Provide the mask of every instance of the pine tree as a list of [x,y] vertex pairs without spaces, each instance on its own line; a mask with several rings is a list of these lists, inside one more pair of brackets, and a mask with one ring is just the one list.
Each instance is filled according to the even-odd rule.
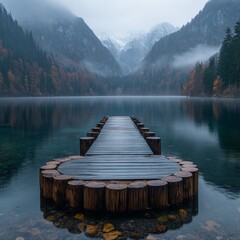
[[222,44],[222,46],[220,50],[219,62],[219,66],[218,70],[225,87],[229,87],[231,84],[233,80],[231,79],[233,78],[232,73],[233,68],[232,64],[233,54],[232,48],[233,36],[231,30],[228,28],[226,31],[226,36]]

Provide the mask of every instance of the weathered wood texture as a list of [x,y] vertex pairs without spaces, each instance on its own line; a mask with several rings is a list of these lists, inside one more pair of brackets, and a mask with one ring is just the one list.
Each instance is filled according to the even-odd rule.
[[108,184],[106,187],[106,192],[105,196],[106,202],[106,209],[108,212],[117,213],[122,213],[127,211],[127,185],[125,184]]
[[154,181],[149,181],[147,182],[148,190],[148,203],[149,207],[155,209],[159,209],[164,208],[168,206],[168,184],[166,181],[158,180],[152,180]]
[[103,183],[99,182],[90,182],[84,185],[84,209],[90,211],[101,211],[105,209],[105,189],[106,185]]
[[128,155],[97,155],[95,156],[89,156],[83,157],[62,163],[59,167],[58,170],[60,173],[73,176],[73,178],[81,180],[138,180],[147,179],[145,180],[160,179],[166,177],[180,170],[180,166],[176,163],[162,156],[150,156]]
[[89,150],[88,149],[87,155],[146,155],[154,154],[153,153],[139,131],[133,122],[130,117],[123,116],[119,117],[110,117],[106,123],[103,127],[100,134]]
[[170,176],[164,179],[164,180],[168,182],[168,193],[169,205],[173,206],[174,205],[180,205],[183,201],[183,183],[182,178],[179,178],[174,176]]
[[81,209],[83,206],[83,187],[85,183],[86,182],[81,181],[77,181],[75,180],[73,181],[69,181],[67,186],[66,193],[66,197],[68,204],[71,208],[77,209]]
[[142,211],[148,208],[148,199],[147,188],[147,184],[143,182],[134,182],[128,185],[128,210],[131,211]]

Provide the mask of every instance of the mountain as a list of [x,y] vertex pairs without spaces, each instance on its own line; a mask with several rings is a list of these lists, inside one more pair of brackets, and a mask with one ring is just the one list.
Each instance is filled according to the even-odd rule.
[[139,33],[134,36],[130,35],[127,39],[127,37],[121,39],[117,38],[112,38],[102,39],[102,43],[108,48],[118,61],[122,68],[125,74],[133,72],[140,66],[140,64],[148,52],[152,47],[155,43],[155,42],[159,40],[163,37],[172,33],[178,30],[178,28],[176,28],[172,25],[168,23],[161,23],[153,28],[147,33]]
[[239,0],[210,0],[194,19],[189,23],[184,26],[178,31],[163,38],[156,43],[145,58],[141,67],[135,77],[142,80],[142,83],[146,79],[151,82],[151,89],[149,91],[153,90],[159,94],[176,94],[180,93],[181,85],[186,78],[189,70],[195,65],[197,61],[204,61],[218,51],[225,34],[227,27],[232,28],[240,18],[240,7]]
[[[76,16],[63,8],[50,3],[45,0],[23,0],[20,2],[16,0],[2,0],[6,1],[6,5],[13,15],[25,29],[32,31],[34,39],[42,49],[52,54],[58,63],[68,68],[73,68],[84,67],[90,71],[99,75],[104,76],[121,75],[121,69],[119,65],[106,47],[103,46],[101,42],[87,25],[82,18]],[[28,9],[28,14],[26,14],[26,9]]]
[[76,69],[67,69],[57,64],[54,58],[42,50],[34,40],[31,32],[23,30],[16,20],[13,20],[12,16],[5,9],[1,3],[0,6],[0,96],[33,96],[80,95],[101,95],[112,94],[112,85],[105,79],[103,79],[91,73],[84,68],[80,67]]

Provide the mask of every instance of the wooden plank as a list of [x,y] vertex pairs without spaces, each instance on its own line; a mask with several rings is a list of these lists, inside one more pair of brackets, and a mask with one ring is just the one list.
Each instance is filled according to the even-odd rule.
[[93,155],[140,155],[153,154],[151,150],[146,142],[132,121],[130,117],[120,116],[118,117],[110,117],[102,129],[101,133],[97,139],[88,151],[87,154],[88,156]]
[[62,174],[66,175],[70,175],[77,179],[88,180],[123,180],[156,179],[160,179],[164,177],[168,176],[180,170],[180,166],[176,163],[162,156],[157,157],[133,155],[114,155],[110,156],[100,155],[95,156],[87,156],[83,158],[75,159],[64,163],[60,165],[58,169]]

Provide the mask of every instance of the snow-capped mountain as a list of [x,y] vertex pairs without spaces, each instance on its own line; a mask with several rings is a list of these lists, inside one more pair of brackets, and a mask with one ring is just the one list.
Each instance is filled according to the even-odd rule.
[[163,37],[172,33],[179,29],[168,23],[161,23],[153,28],[147,33],[143,33],[141,32],[134,35],[130,34],[129,36],[111,37],[101,37],[103,45],[107,47],[120,64],[122,68],[124,73],[127,74],[135,71],[139,66],[141,62],[152,47],[155,43],[155,42],[159,40]]

